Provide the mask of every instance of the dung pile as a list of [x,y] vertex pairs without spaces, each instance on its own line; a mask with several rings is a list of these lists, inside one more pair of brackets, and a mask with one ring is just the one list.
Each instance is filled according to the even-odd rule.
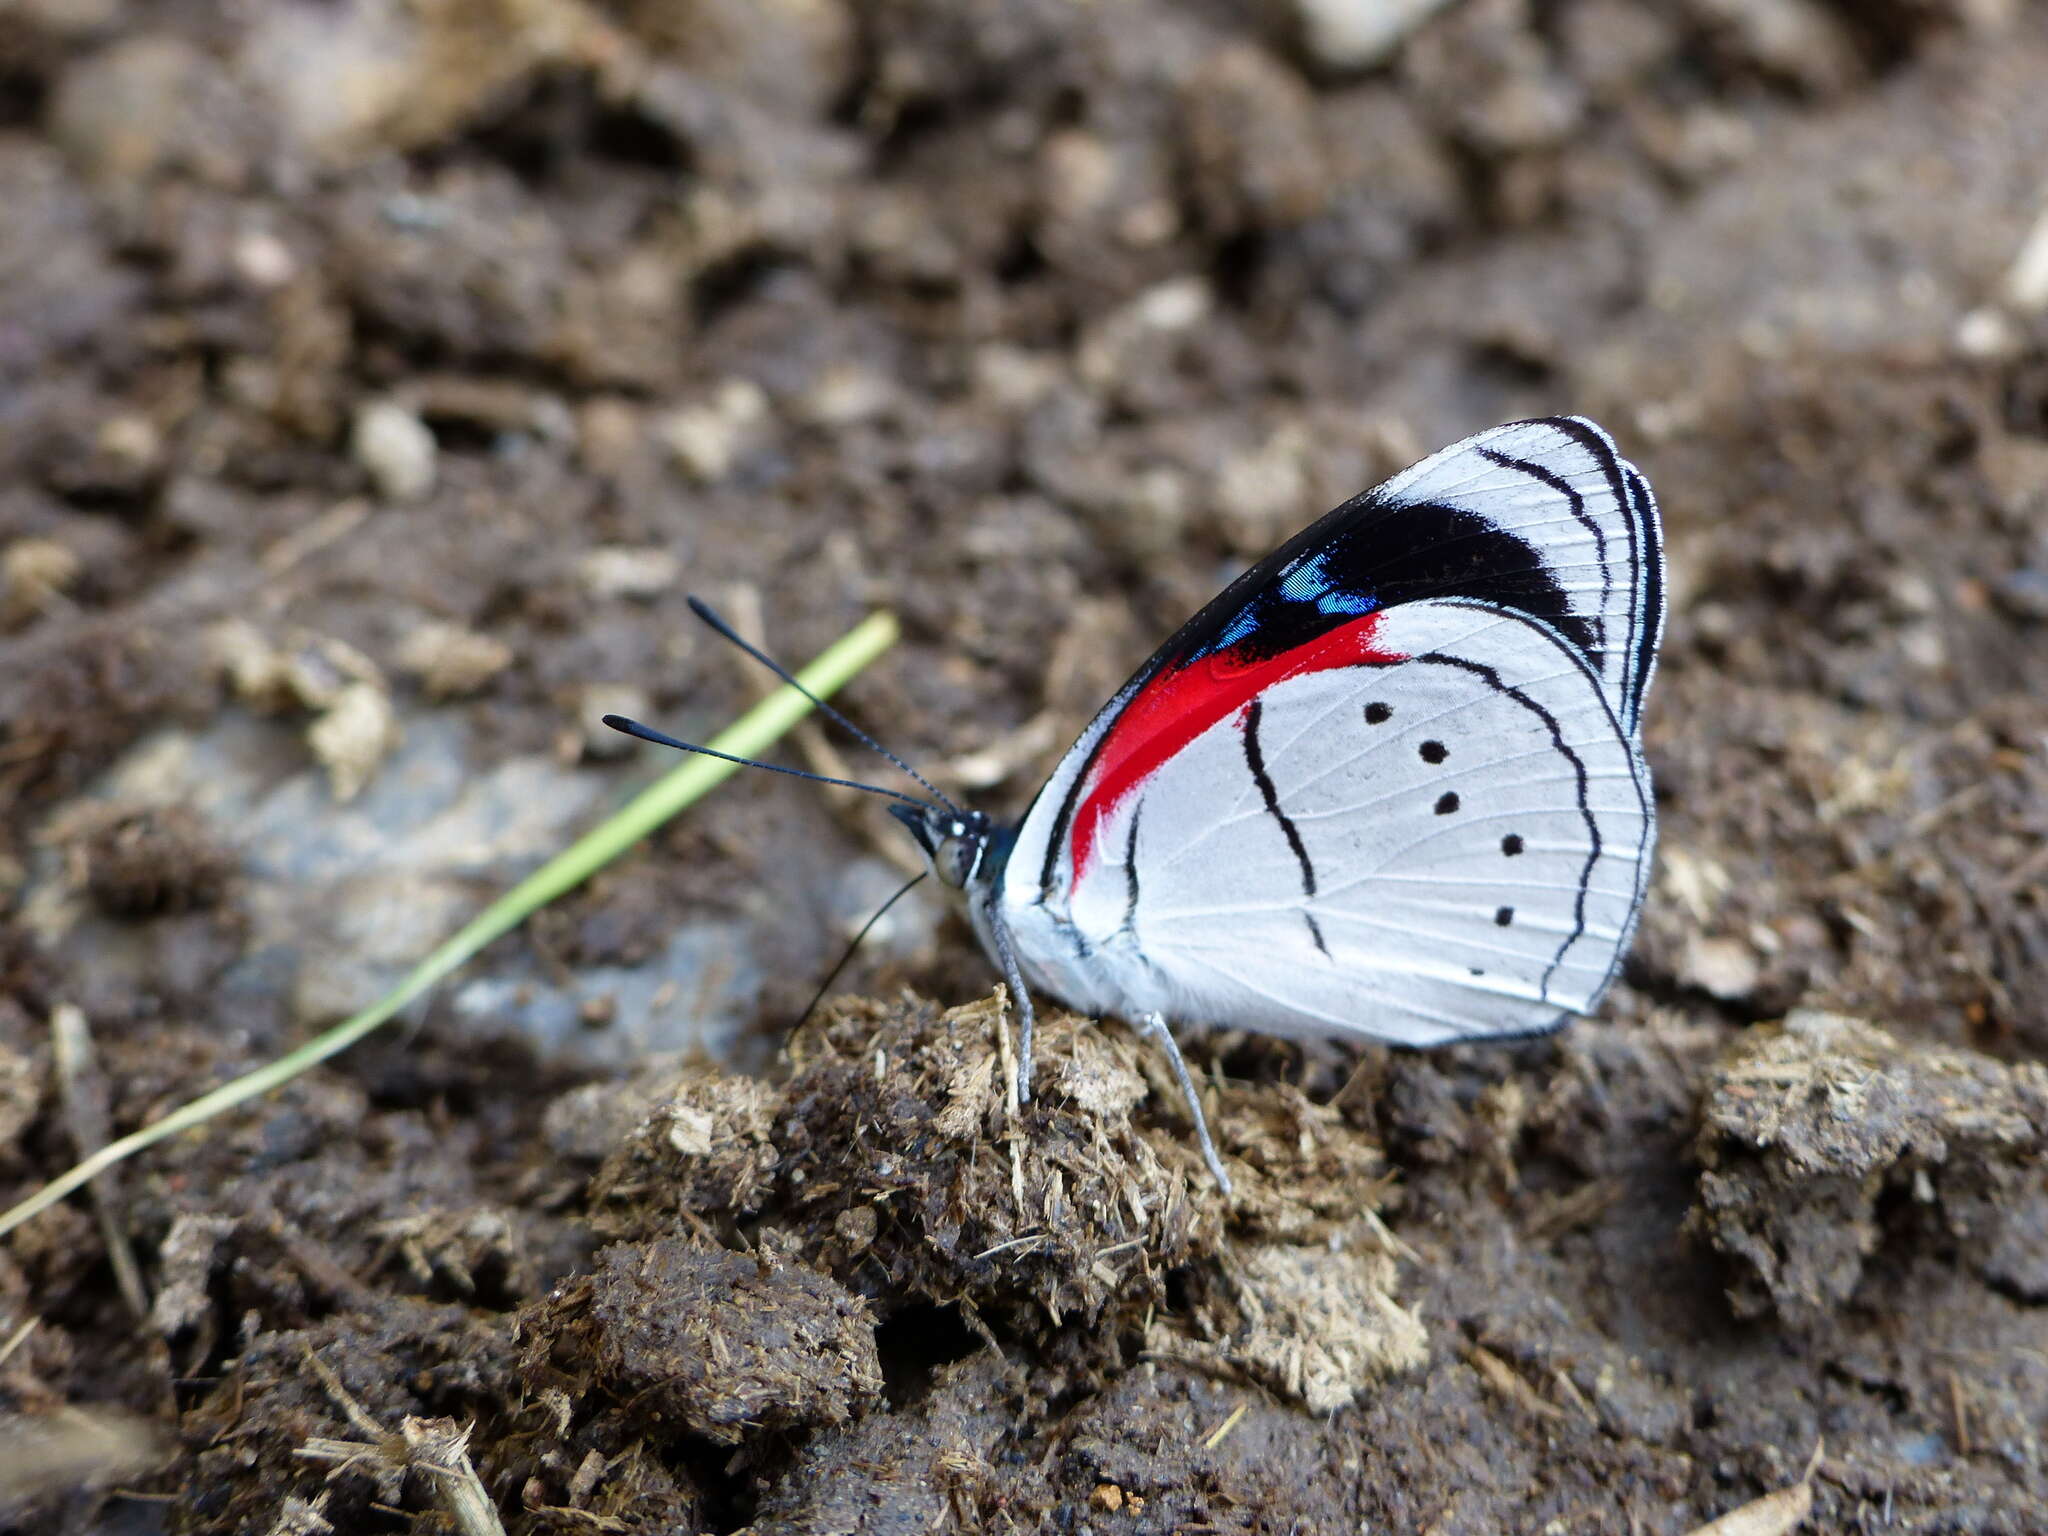
[[[791,1078],[780,1088],[709,1069],[684,1070],[600,1170],[592,1191],[596,1225],[623,1244],[657,1243],[680,1231],[731,1246],[778,1250],[815,1267],[886,1316],[914,1303],[952,1308],[974,1333],[1063,1345],[1106,1364],[1122,1346],[1256,1379],[1327,1412],[1371,1380],[1422,1358],[1422,1329],[1393,1301],[1393,1246],[1374,1214],[1383,1190],[1378,1150],[1290,1087],[1238,1088],[1217,1120],[1218,1139],[1238,1190],[1228,1199],[1208,1179],[1164,1077],[1149,1078],[1144,1046],[1125,1032],[1056,1013],[1038,1031],[1035,1100],[1020,1111],[1011,1102],[1015,1058],[1000,997],[942,1012],[929,1003],[846,1002],[790,1044]],[[1193,1309],[1168,1308],[1168,1277],[1183,1279]]]
[[584,1087],[558,1101],[548,1123],[558,1156],[586,1162],[612,1144],[588,1191],[590,1222],[611,1244],[517,1323],[522,1375],[559,1448],[526,1489],[530,1507],[631,1520],[637,1499],[671,1507],[679,1465],[704,1478],[703,1447],[729,1450],[711,1484],[741,1487],[758,1531],[840,1531],[864,1508],[978,1519],[1003,1507],[1003,1442],[1028,1443],[1068,1392],[1099,1390],[1145,1359],[1257,1384],[1322,1413],[1425,1356],[1422,1328],[1393,1298],[1395,1243],[1375,1214],[1385,1190],[1378,1149],[1289,1085],[1235,1086],[1214,1121],[1237,1191],[1228,1199],[1209,1181],[1164,1075],[1129,1034],[1062,1014],[1041,1021],[1034,1102],[1018,1111],[1009,1092],[1016,1063],[1001,995],[945,1012],[926,1002],[844,1001],[790,1043],[788,1080],[776,1086],[701,1065],[664,1063],[623,1084]]
[[1803,1009],[1776,1026],[1750,1031],[1727,1054],[1709,1080],[1695,1152],[1703,1168],[1689,1225],[1732,1263],[1731,1302],[1745,1315],[1773,1311],[1788,1322],[1813,1321],[1849,1302],[1889,1226],[1924,1224],[1968,1258],[1992,1285],[2035,1302],[2048,1293],[2048,1071],[2035,1062],[2008,1066],[1971,1051],[1912,1047],[1859,1020]]

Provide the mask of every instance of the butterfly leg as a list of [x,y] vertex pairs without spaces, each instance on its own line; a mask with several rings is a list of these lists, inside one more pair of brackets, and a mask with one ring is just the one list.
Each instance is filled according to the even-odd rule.
[[989,932],[993,938],[998,960],[1011,996],[1019,1013],[1019,1035],[1016,1101],[1019,1108],[1031,1100],[1033,1061],[1034,1006],[1030,994],[1023,981],[1009,932],[995,900],[991,896],[984,908]]
[[1182,1092],[1193,1121],[1199,1144],[1208,1167],[1223,1194],[1229,1196],[1232,1192],[1232,1185],[1213,1143],[1199,1097],[1178,1046],[1163,1016],[1155,1011],[1138,1021],[1141,1033],[1152,1038],[1163,1048]]

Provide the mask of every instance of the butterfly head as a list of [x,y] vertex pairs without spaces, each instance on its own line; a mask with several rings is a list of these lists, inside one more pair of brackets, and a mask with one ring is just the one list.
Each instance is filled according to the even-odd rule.
[[898,803],[888,806],[890,813],[906,826],[925,853],[938,880],[952,888],[963,888],[985,872],[995,827],[991,818],[980,811],[956,811],[944,807]]

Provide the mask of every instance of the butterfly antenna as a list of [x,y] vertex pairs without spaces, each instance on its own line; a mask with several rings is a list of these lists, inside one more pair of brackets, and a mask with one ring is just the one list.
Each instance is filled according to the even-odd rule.
[[893,789],[819,774],[791,767],[734,755],[703,746],[685,742],[623,716],[606,714],[601,719],[608,727],[641,740],[687,752],[710,757],[743,766],[762,769],[824,784],[845,787],[892,798],[927,809],[927,802]]
[[744,638],[727,622],[699,598],[692,596],[687,599],[692,612],[724,639],[769,669],[785,683],[798,691],[823,713],[860,742],[889,761],[928,792],[949,811],[959,813],[959,807],[906,762],[853,723],[843,714],[810,691],[791,672]]
[[913,888],[927,878],[928,871],[916,875],[895,891],[866,921],[813,993],[806,1007],[792,1026],[792,1031],[802,1026],[811,1016],[872,929],[893,906]]

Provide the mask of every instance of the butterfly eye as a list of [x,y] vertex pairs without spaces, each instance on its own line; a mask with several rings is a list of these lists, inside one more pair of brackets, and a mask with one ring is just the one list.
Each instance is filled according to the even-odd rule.
[[954,888],[963,888],[971,881],[979,869],[988,842],[985,833],[956,820],[948,825],[947,834],[932,852],[931,861],[934,872],[943,883]]

